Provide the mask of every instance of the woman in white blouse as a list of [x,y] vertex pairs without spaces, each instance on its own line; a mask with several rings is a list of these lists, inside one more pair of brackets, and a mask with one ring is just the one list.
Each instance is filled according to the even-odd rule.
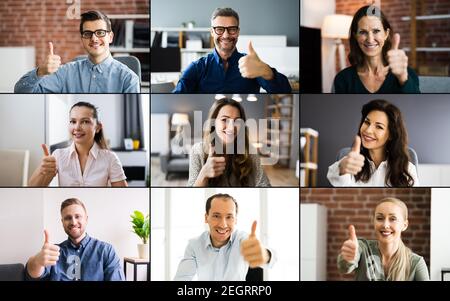
[[360,123],[358,135],[355,138],[351,151],[344,157],[329,167],[327,177],[330,182],[333,186],[378,186],[405,187],[418,186],[419,183],[415,166],[409,161],[407,132],[401,112],[397,107],[385,100],[373,100],[363,106],[362,111],[362,118]]
[[92,104],[85,102],[78,102],[72,106],[70,112],[69,131],[72,141],[71,146],[63,149],[56,149],[51,156],[46,145],[42,145],[44,156],[39,167],[34,172],[29,181],[29,186],[48,186],[57,173],[59,186],[105,186],[122,187],[127,186],[126,178],[121,164],[116,154],[108,149],[101,124],[98,119],[97,108]]

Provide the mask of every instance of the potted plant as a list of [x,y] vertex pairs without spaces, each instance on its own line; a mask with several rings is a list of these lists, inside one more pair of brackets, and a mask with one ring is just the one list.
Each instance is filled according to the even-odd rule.
[[148,242],[150,231],[149,214],[145,218],[142,212],[136,210],[133,215],[129,216],[133,219],[131,221],[132,225],[133,231],[142,241],[142,244],[138,244],[138,250],[139,258],[144,259],[149,259],[149,246]]

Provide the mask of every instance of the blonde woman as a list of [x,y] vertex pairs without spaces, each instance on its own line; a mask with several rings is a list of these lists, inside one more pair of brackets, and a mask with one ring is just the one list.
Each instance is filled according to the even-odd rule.
[[354,225],[349,225],[349,239],[344,242],[338,257],[338,268],[341,273],[347,274],[355,271],[355,280],[364,281],[420,281],[429,280],[429,274],[424,258],[412,252],[409,248],[405,246],[401,238],[401,233],[408,228],[408,210],[406,204],[400,200],[395,198],[386,198],[381,200],[375,209],[374,218],[374,227],[377,240],[357,239],[356,232]]

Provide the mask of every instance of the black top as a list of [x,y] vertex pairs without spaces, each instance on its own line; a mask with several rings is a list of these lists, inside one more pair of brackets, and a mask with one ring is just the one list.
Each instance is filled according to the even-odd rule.
[[[339,72],[336,76],[333,83],[334,87],[334,93],[359,93],[357,94],[371,93],[366,88],[362,82],[358,74],[355,66],[351,66]],[[407,67],[408,79],[402,87],[393,73],[389,70],[384,82],[376,93],[420,93],[418,77],[412,68]]]

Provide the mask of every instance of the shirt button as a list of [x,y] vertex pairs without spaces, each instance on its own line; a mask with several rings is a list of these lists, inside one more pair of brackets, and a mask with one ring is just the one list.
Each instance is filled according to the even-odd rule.
[[96,75],[93,75],[94,80],[96,77]]

